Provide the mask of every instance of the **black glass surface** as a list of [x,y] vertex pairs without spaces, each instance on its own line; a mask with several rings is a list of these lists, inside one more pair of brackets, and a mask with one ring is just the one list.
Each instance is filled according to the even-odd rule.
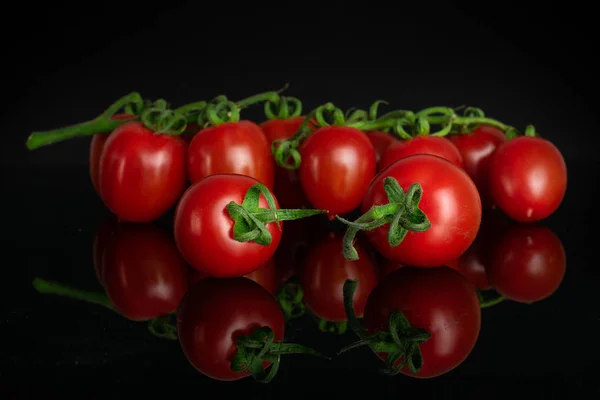
[[[566,398],[582,388],[598,394],[599,327],[596,223],[599,173],[596,151],[598,119],[593,107],[593,84],[585,63],[573,74],[574,48],[564,48],[561,58],[550,52],[553,44],[573,41],[549,21],[520,36],[503,28],[502,12],[487,21],[467,6],[442,5],[434,12],[414,3],[411,16],[430,11],[428,21],[409,19],[404,23],[368,24],[355,13],[345,19],[328,19],[332,11],[311,19],[312,25],[254,11],[253,17],[230,16],[230,25],[205,20],[198,5],[184,4],[144,27],[136,25],[134,9],[113,18],[121,28],[97,36],[76,25],[95,47],[78,43],[76,33],[52,36],[66,47],[32,34],[24,43],[39,44],[38,54],[48,58],[34,71],[30,55],[21,57],[23,73],[5,92],[15,97],[5,111],[2,188],[4,272],[2,330],[2,390],[10,398],[57,394],[65,389],[91,397],[114,398],[130,390],[137,396],[182,393],[190,386],[194,397],[229,396],[264,398],[307,397],[320,393],[328,396],[400,398],[416,392],[423,397],[462,398],[468,394],[493,398],[523,392],[534,398]],[[98,239],[115,227],[113,218],[93,189],[88,173],[89,138],[76,139],[30,152],[23,145],[30,131],[55,128],[91,118],[117,97],[135,89],[150,97],[165,97],[182,104],[226,93],[234,99],[277,88],[290,81],[290,93],[302,99],[308,109],[329,100],[342,107],[366,106],[376,99],[386,99],[395,107],[416,109],[437,104],[452,106],[468,103],[484,108],[487,113],[518,126],[532,123],[561,150],[568,166],[568,191],[558,211],[538,224],[560,240],[565,256],[565,271],[558,288],[545,299],[529,304],[506,299],[481,310],[481,330],[473,351],[463,363],[445,375],[427,380],[381,374],[382,362],[365,346],[339,355],[335,353],[358,338],[351,330],[321,320],[305,303],[304,314],[285,323],[285,341],[303,344],[330,356],[330,360],[304,355],[283,355],[278,375],[268,384],[259,384],[249,377],[233,382],[221,382],[203,375],[189,363],[173,330],[174,317],[151,321],[135,321],[110,301],[102,275]],[[307,236],[292,236],[274,260],[273,293],[277,293],[289,279],[301,279],[302,261],[330,230],[340,232],[341,226],[322,220]],[[172,210],[151,225],[139,228],[166,247],[173,246]],[[502,228],[490,228],[497,236],[486,245],[481,258],[489,263],[498,242],[516,224],[500,217]],[[71,296],[43,293],[44,281],[69,292]],[[385,280],[381,259],[371,252],[378,281]],[[468,37],[471,51],[466,57],[454,44]],[[114,294],[126,302],[130,291],[114,288]],[[274,30],[291,39],[279,47]],[[185,267],[187,283],[197,279],[189,266]],[[248,112],[248,118],[261,121],[261,110]],[[486,299],[498,296],[493,289],[480,291]],[[529,14],[516,12],[515,21],[524,22]],[[118,271],[113,271],[112,282],[118,282]],[[360,50],[366,46],[376,50],[371,53]],[[453,29],[444,28],[452,19]],[[307,51],[310,43],[320,46]],[[517,383],[522,389],[508,389]]]

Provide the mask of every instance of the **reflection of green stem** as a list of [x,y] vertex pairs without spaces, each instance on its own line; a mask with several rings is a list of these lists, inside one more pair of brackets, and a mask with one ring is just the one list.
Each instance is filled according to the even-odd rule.
[[493,298],[485,299],[482,293],[478,289],[477,294],[481,308],[487,308],[493,306],[502,302],[506,300],[507,299],[503,296],[499,294]]
[[340,335],[345,333],[348,327],[348,321],[328,321],[317,317],[319,329],[320,331],[328,333],[334,333]]
[[160,338],[168,339],[173,340],[177,340],[177,336],[176,327],[171,321],[172,315],[168,315],[151,319],[153,320],[148,321],[148,328],[151,333],[156,336]]
[[92,292],[82,290],[70,287],[61,283],[49,281],[39,278],[34,278],[33,285],[37,291],[43,294],[53,294],[87,302],[103,306],[114,311],[116,311],[114,307],[106,295],[102,293]]

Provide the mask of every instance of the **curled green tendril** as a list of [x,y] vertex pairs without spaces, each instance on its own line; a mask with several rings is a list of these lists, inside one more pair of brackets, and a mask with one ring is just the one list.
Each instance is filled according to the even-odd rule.
[[153,103],[151,107],[149,107],[142,112],[141,120],[144,125],[158,134],[179,135],[184,132],[187,126],[187,121],[185,116],[179,112],[169,109],[166,100],[160,99]]
[[302,114],[302,103],[299,99],[292,97],[281,96],[275,101],[266,101],[264,105],[264,111],[267,118],[271,120],[274,119],[286,119],[298,117]]
[[377,100],[370,106],[369,111],[369,115],[368,113],[369,120],[374,121],[377,119],[378,109],[380,104],[390,105],[387,101],[381,100]]
[[202,126],[209,124],[213,126],[219,125],[230,122],[238,122],[240,119],[240,111],[237,104],[228,100],[216,103],[211,103],[207,105],[203,114],[199,118],[198,123]]

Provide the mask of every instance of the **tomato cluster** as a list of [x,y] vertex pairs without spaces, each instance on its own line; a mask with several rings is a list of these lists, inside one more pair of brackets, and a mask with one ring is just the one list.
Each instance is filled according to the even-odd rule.
[[[200,372],[217,379],[232,380],[250,375],[268,382],[276,372],[282,353],[301,352],[318,355],[314,350],[283,343],[285,321],[306,311],[317,319],[322,330],[342,332],[349,326],[386,361],[389,371],[422,377],[434,377],[448,372],[464,361],[475,345],[480,329],[481,290],[495,289],[504,298],[522,302],[541,301],[556,290],[564,274],[564,252],[557,238],[543,226],[524,224],[516,228],[488,231],[484,216],[497,209],[514,222],[531,223],[547,218],[558,209],[566,192],[566,164],[559,150],[530,126],[523,132],[484,115],[482,110],[468,107],[461,116],[458,109],[434,107],[415,112],[400,110],[377,116],[378,101],[367,111],[344,112],[328,102],[303,115],[300,100],[269,91],[234,103],[223,96],[173,109],[165,100],[148,101],[133,93],[119,100],[94,120],[52,131],[32,133],[26,145],[31,149],[80,135],[92,135],[89,157],[90,178],[99,197],[116,218],[100,230],[94,246],[94,267],[112,307],[131,320],[146,321],[177,312],[177,333],[185,355]],[[242,110],[263,101],[266,121],[241,120]],[[167,238],[151,223],[168,218],[172,210],[173,239]],[[344,229],[330,234],[332,223]],[[364,318],[364,327],[357,325],[357,318]]]

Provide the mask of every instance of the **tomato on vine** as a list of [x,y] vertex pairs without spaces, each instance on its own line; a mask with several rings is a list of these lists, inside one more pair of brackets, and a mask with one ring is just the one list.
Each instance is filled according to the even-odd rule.
[[[244,277],[252,280],[260,285],[267,290],[270,294],[275,295],[279,285],[277,279],[277,270],[274,258],[270,258],[266,263],[250,273],[243,276]],[[209,276],[197,270],[192,268],[190,272],[190,284],[194,284],[205,278],[209,277]]]
[[413,138],[404,140],[398,140],[387,148],[381,159],[381,169],[383,169],[400,159],[413,155],[424,154],[434,155],[445,159],[462,168],[463,164],[463,160],[461,154],[451,141],[444,137],[432,136],[418,136]]
[[353,248],[353,240],[358,231],[363,230],[373,245],[384,257],[405,265],[428,267],[442,266],[447,262],[460,256],[473,242],[479,229],[482,212],[479,194],[473,182],[463,170],[447,160],[431,155],[415,155],[397,161],[382,171],[373,179],[363,200],[361,209],[364,214],[353,222],[337,217],[349,226],[344,241],[344,253],[347,258],[355,260],[358,256]]
[[506,139],[505,134],[499,129],[495,127],[486,125],[482,125],[466,133],[460,134],[453,134],[448,137],[461,154],[463,162],[463,167],[468,174],[472,178],[478,189],[482,200],[482,206],[490,209],[493,204],[489,191],[489,181],[488,174],[490,161],[497,147],[501,145]]
[[495,204],[508,216],[512,219],[519,222],[535,222],[546,218],[553,214],[561,204],[566,192],[567,182],[567,170],[564,158],[556,146],[547,140],[536,136],[532,134],[510,139],[497,148],[490,162],[488,179],[491,196]]
[[281,355],[297,353],[323,357],[316,351],[298,344],[283,343],[285,332],[285,318],[275,298],[256,282],[246,278],[218,279],[208,277],[201,280],[192,287],[182,301],[177,313],[177,331],[182,351],[192,366],[201,373],[215,380],[224,381],[238,380],[251,375],[259,382],[270,382],[278,371]]
[[340,353],[361,345],[369,345],[373,350],[386,364],[385,372],[392,375],[399,373],[420,378],[430,378],[439,376],[449,372],[464,362],[473,350],[478,339],[481,325],[481,311],[478,297],[473,285],[457,272],[447,267],[429,268],[404,267],[396,270],[378,284],[369,296],[365,308],[362,329],[356,318],[351,298],[358,282],[350,280],[344,285],[344,296],[346,303],[346,309],[353,328],[361,340],[343,349]]
[[392,134],[382,131],[369,131],[365,133],[375,149],[376,155],[377,171],[380,171],[382,168],[381,162],[383,155],[389,147],[393,144],[397,142],[397,138],[395,138]]
[[235,174],[218,174],[209,176],[192,185],[182,196],[176,209],[174,221],[174,233],[179,250],[192,267],[207,275],[217,277],[229,277],[242,276],[254,271],[273,257],[281,239],[283,225],[280,221],[297,219],[324,213],[320,210],[294,210],[280,209],[276,199],[266,186],[251,177]]

